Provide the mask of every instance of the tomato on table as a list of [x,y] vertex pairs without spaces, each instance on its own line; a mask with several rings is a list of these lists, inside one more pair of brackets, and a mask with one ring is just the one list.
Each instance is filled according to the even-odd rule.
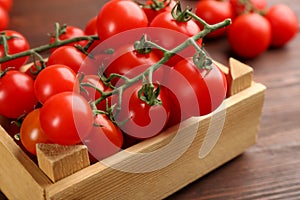
[[228,30],[228,40],[233,52],[242,58],[253,58],[259,55],[264,52],[269,48],[271,41],[271,26],[268,20],[264,17],[256,13],[249,13],[247,14],[241,15],[236,18],[231,25]]
[[5,9],[0,6],[0,31],[4,30],[8,28],[9,22],[10,21],[8,13]]
[[94,119],[93,112],[88,102],[84,97],[77,93],[71,92],[63,92],[53,96],[45,102],[45,104],[41,107],[40,116],[40,122],[42,129],[52,142],[63,145],[72,145],[80,143],[83,138],[90,132],[93,126]]
[[296,15],[293,10],[286,5],[282,4],[276,4],[278,5],[273,5],[267,12],[265,16],[267,18],[271,25],[271,30],[272,34],[271,45],[275,47],[281,47],[283,46],[293,39],[296,35],[298,31],[298,19]]
[[10,11],[13,4],[13,0],[0,0],[0,7],[4,8],[6,11]]

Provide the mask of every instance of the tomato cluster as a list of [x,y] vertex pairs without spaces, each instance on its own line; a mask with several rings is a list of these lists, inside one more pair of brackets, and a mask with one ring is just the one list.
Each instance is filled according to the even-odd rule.
[[[27,56],[1,63],[0,92],[0,115],[15,121],[21,122],[20,131],[21,142],[30,153],[35,154],[35,144],[40,143],[55,143],[64,145],[83,144],[87,145],[92,156],[99,160],[104,158],[137,141],[143,140],[159,134],[163,130],[180,122],[192,116],[202,116],[210,113],[220,106],[226,96],[227,87],[225,75],[205,54],[195,54],[195,48],[189,47],[169,59],[157,68],[152,67],[172,53],[165,51],[175,48],[189,37],[199,33],[201,29],[194,20],[177,20],[171,13],[173,2],[159,0],[149,1],[143,6],[131,0],[116,0],[108,2],[100,9],[99,13],[88,22],[84,30],[71,26],[64,26],[59,35],[50,39],[50,45],[56,42],[55,38],[59,37],[62,41],[74,37],[97,34],[100,38],[91,43],[85,40],[53,48],[47,60],[40,60],[31,65],[22,66],[27,62]],[[8,37],[7,42],[9,54],[25,51],[29,49],[29,45],[20,33],[17,37]],[[0,58],[5,56],[4,46],[0,43]],[[148,42],[147,36],[156,44],[151,47],[144,45]],[[201,49],[201,39],[194,43]],[[4,31],[6,36],[18,33]]]
[[298,20],[296,15],[291,8],[283,4],[279,4],[268,7],[266,0],[226,0],[222,1],[214,0],[200,0],[196,6],[196,14],[203,19],[212,24],[219,22],[227,18],[231,18],[233,22],[232,25],[225,29],[225,28],[212,33],[208,37],[214,38],[227,35],[230,47],[236,55],[242,58],[253,58],[258,56],[271,47],[281,47],[285,45],[294,38],[298,30]]
[[8,28],[10,19],[9,18],[9,12],[12,6],[13,2],[12,0],[0,0],[0,31],[4,30]]

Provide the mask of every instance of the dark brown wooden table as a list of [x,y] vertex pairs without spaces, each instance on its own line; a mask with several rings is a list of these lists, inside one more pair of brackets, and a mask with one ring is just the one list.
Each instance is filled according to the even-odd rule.
[[[300,33],[296,38],[284,48],[278,49],[272,49],[257,58],[243,61],[254,68],[254,80],[267,86],[265,101],[258,137],[257,144],[248,149],[245,153],[171,196],[169,199],[300,199]],[[48,33],[53,32],[55,21],[84,28],[87,20],[97,14],[100,7],[106,1],[92,0],[74,0],[70,1],[54,0],[45,0],[41,1],[33,0],[14,0],[14,6],[10,14],[11,18],[10,28],[23,33],[28,39],[32,47],[48,43]],[[223,39],[206,42],[206,49],[214,59],[226,64],[230,53],[227,41]],[[269,5],[282,2],[292,7],[300,20],[300,5],[299,0],[268,0]],[[194,5],[196,1],[185,1],[186,4]]]

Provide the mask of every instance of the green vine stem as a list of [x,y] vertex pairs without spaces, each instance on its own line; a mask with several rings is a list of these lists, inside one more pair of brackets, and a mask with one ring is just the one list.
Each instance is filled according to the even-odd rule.
[[7,36],[1,33],[0,42],[3,43],[4,51],[4,56],[0,58],[0,63],[1,63],[15,59],[22,57],[30,56],[33,55],[37,55],[37,53],[39,53],[44,52],[53,48],[59,47],[70,43],[77,42],[84,40],[92,41],[96,39],[99,39],[97,35],[91,36],[85,36],[75,37],[70,39],[62,40],[59,39],[59,34],[61,34],[59,30],[60,30],[60,27],[58,23],[55,24],[56,30],[55,39],[53,43],[51,43],[34,48],[18,53],[10,55],[8,52],[8,47],[7,40],[10,38],[7,38]]
[[[143,72],[135,77],[130,79],[128,78],[123,78],[125,81],[125,83],[109,92],[102,92],[100,98],[96,99],[93,103],[97,104],[108,97],[116,94],[119,95],[119,100],[116,112],[117,113],[120,111],[122,98],[121,97],[124,90],[132,85],[137,82],[143,79],[143,77],[148,77],[151,84],[152,84],[152,73],[156,70],[162,65],[167,62],[170,58],[179,52],[191,45],[196,46],[197,53],[201,56],[206,55],[203,49],[198,46],[195,41],[197,41],[201,38],[213,31],[227,26],[231,24],[231,19],[227,19],[219,23],[211,25],[207,23],[189,10],[184,12],[187,14],[204,25],[204,29],[195,35],[189,38],[182,43],[176,47],[170,50],[165,49],[154,43],[150,41],[146,41],[145,44],[159,49],[164,52],[164,56],[158,62],[151,66]],[[121,78],[116,74],[111,74],[106,80],[111,80],[115,77]],[[204,62],[205,64],[209,63],[209,59],[205,56],[206,61]],[[193,59],[196,60],[198,59]]]

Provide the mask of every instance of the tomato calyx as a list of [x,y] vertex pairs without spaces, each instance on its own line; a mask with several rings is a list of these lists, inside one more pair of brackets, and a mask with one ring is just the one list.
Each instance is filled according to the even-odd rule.
[[134,48],[138,53],[143,54],[147,54],[151,52],[152,50],[152,46],[147,42],[149,41],[147,36],[145,33],[138,42],[137,40],[134,44]]
[[144,4],[137,1],[134,1],[142,8],[155,10],[153,11],[159,11],[167,7],[171,4],[172,0],[163,0],[161,1],[157,0],[153,0],[152,2],[148,4]]
[[140,90],[139,88],[138,95],[139,99],[140,99],[145,102],[150,106],[158,105],[162,105],[162,101],[158,99],[158,97],[160,93],[160,85],[156,86],[158,87],[156,89],[152,83],[144,83]]
[[193,63],[200,69],[211,70],[212,68],[212,63],[213,65],[212,59],[208,57],[206,53],[202,50],[203,51],[198,51],[194,54],[193,59]]
[[245,9],[244,10],[241,14],[240,12],[240,16],[242,14],[252,13],[251,12],[257,13],[261,15],[265,15],[265,11],[261,10],[256,8],[254,4],[253,4],[251,0],[238,0],[238,4],[241,6],[244,6]]
[[180,1],[178,1],[172,9],[171,13],[173,18],[177,21],[180,22],[186,22],[192,19],[192,17],[189,13],[193,10],[191,9],[193,8],[187,7],[183,10],[182,10]]

